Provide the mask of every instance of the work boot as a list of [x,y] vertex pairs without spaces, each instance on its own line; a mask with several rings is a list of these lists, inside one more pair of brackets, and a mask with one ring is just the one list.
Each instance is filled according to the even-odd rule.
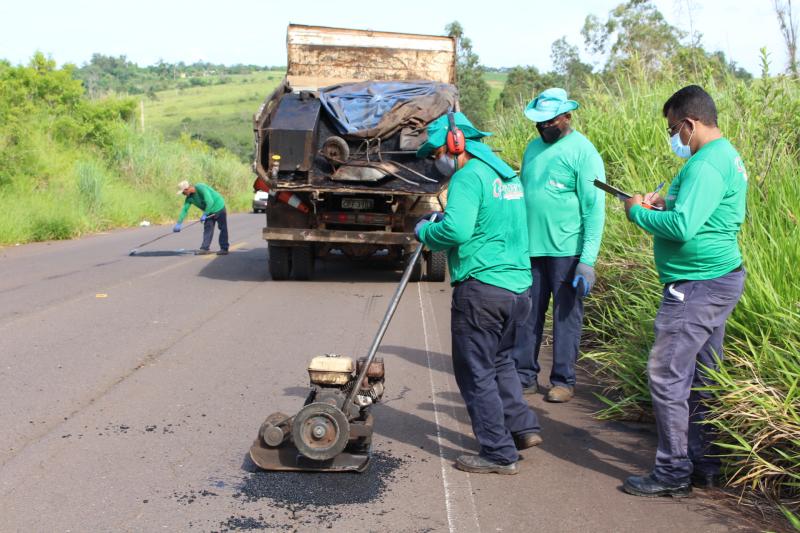
[[493,462],[476,455],[463,455],[457,458],[455,465],[457,469],[468,472],[475,473],[494,473],[508,475],[518,474],[518,468],[516,462],[505,465]]
[[195,253],[195,255],[207,255],[212,253],[209,249],[199,248]]
[[691,494],[692,489],[688,481],[677,484],[670,484],[664,483],[656,479],[654,475],[651,473],[645,476],[631,476],[626,479],[623,484],[623,490],[628,493],[633,495],[647,497],[658,497],[663,496],[684,497]]
[[524,396],[525,395],[534,395],[538,393],[539,389],[538,383],[539,382],[535,381],[526,387],[523,387],[522,391]]
[[225,250],[221,250],[217,252],[217,255],[228,255],[229,251],[227,249]]
[[539,432],[530,432],[521,434],[514,435],[514,441],[517,449],[521,450],[529,448],[540,445],[543,441],[543,440]]
[[723,476],[718,474],[708,474],[700,472],[694,472],[691,476],[691,485],[696,488],[703,489],[721,488],[725,483]]
[[545,400],[549,402],[556,403],[564,403],[569,401],[573,396],[573,388],[561,385],[557,385],[552,387],[547,393]]

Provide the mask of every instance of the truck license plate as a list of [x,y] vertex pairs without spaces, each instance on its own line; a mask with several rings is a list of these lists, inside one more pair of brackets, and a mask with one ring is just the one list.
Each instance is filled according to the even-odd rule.
[[367,210],[372,209],[374,205],[374,199],[352,198],[342,198],[342,209]]

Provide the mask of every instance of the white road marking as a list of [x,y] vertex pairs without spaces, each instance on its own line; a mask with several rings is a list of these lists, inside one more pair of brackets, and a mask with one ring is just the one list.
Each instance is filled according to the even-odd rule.
[[[462,531],[479,532],[480,528],[474,496],[469,474],[463,472],[464,482],[454,485],[449,478],[450,467],[443,453],[443,446],[440,425],[439,405],[437,399],[437,388],[435,383],[431,355],[431,351],[422,292],[422,283],[417,284],[426,356],[431,388],[431,397],[436,427],[436,437],[441,468],[442,480],[445,496],[446,512],[449,532],[453,533]],[[434,328],[437,332],[434,338],[438,338],[438,329],[436,325],[434,313],[431,313]],[[445,380],[442,387],[443,392],[450,393],[450,388]],[[457,421],[455,410],[453,407],[452,419]],[[459,446],[463,448],[459,432]],[[433,307],[428,297],[429,307]],[[462,489],[459,494],[457,489]]]

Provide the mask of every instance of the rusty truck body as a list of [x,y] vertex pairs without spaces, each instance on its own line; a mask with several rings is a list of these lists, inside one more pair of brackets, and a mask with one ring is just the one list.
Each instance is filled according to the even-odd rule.
[[[413,231],[415,221],[426,212],[445,209],[447,179],[436,171],[432,160],[415,158],[415,151],[425,139],[425,125],[445,112],[458,109],[456,82],[456,45],[454,39],[446,37],[293,25],[287,31],[287,74],[278,87],[268,96],[254,117],[256,188],[269,192],[263,236],[268,243],[268,265],[273,280],[312,278],[316,259],[332,255],[371,261],[394,261],[401,266],[415,246]],[[414,272],[413,279],[445,280],[445,253],[426,251]]]

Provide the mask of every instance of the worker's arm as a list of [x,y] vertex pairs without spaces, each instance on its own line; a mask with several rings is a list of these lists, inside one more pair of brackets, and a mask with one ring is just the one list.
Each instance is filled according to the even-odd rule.
[[689,172],[681,181],[677,197],[671,210],[665,211],[648,210],[640,205],[632,206],[629,213],[630,219],[646,231],[656,236],[678,242],[685,242],[692,239],[716,209],[725,195],[725,183],[721,174],[712,166],[704,162]]
[[462,172],[454,175],[449,186],[447,203],[444,219],[440,222],[424,224],[419,233],[420,241],[433,251],[442,251],[466,242],[473,235],[478,212],[481,201],[481,183],[479,177],[471,172],[466,173]]
[[578,174],[576,178],[576,191],[579,201],[582,219],[583,241],[580,262],[593,267],[597,259],[602,238],[605,219],[605,194],[592,184],[596,178],[605,183],[605,173],[602,159],[595,149],[586,154],[578,169]]
[[177,221],[178,224],[182,224],[183,221],[187,215],[188,212],[191,206],[191,205],[187,198],[185,201]]

